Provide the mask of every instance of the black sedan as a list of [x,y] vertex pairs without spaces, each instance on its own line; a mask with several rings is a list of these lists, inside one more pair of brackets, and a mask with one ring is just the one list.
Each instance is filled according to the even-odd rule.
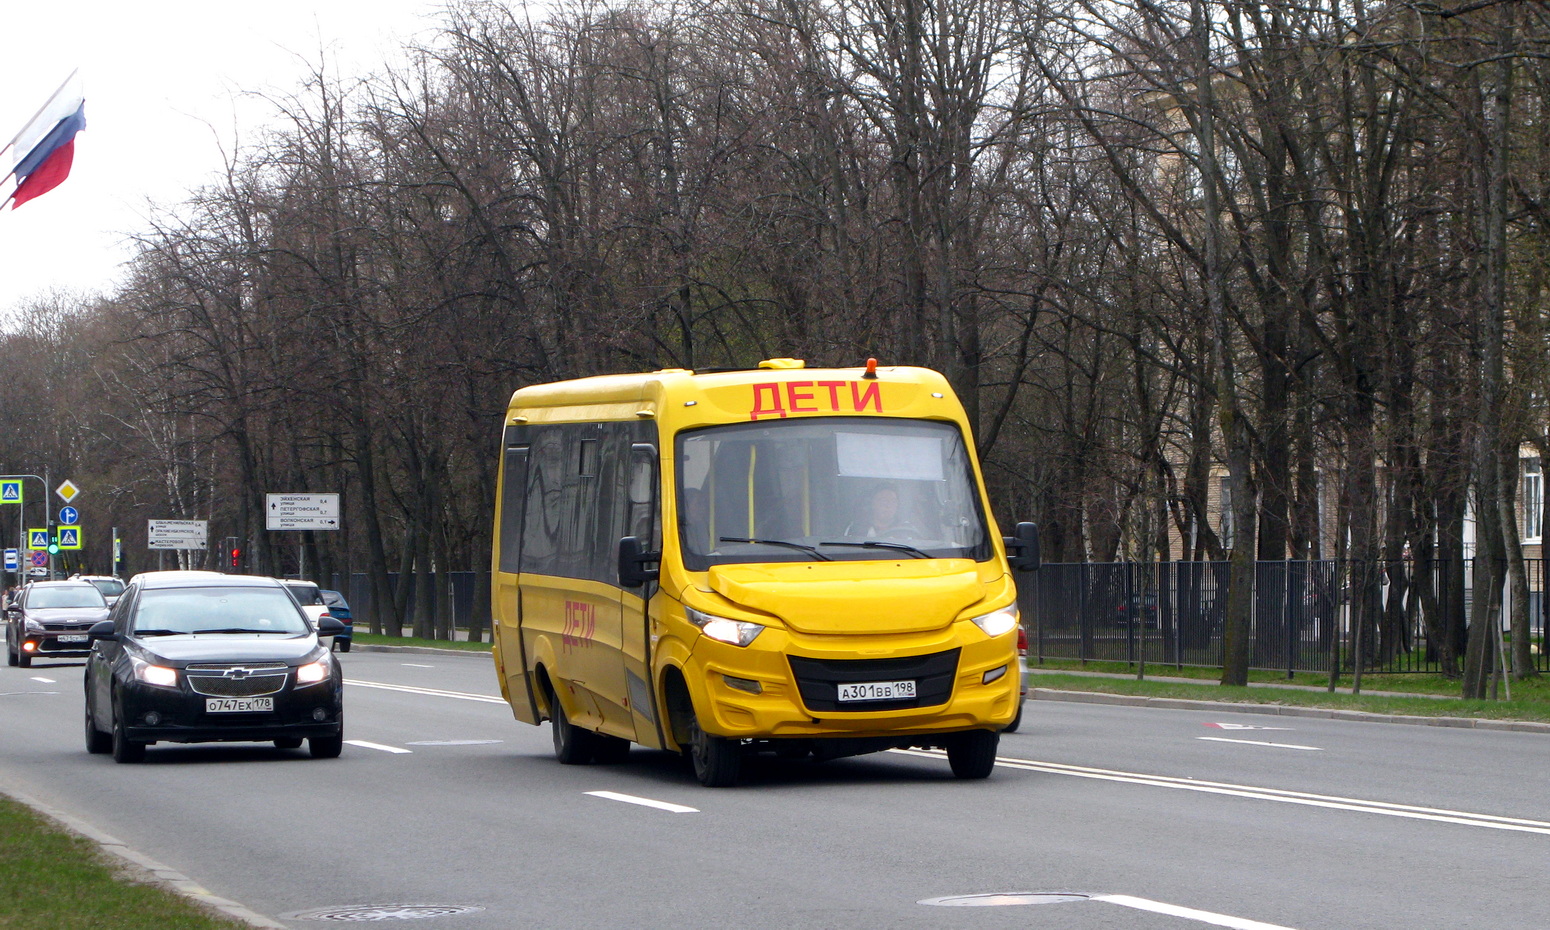
[[40,581],[28,585],[14,596],[11,604],[5,611],[5,635],[8,665],[30,667],[34,659],[87,655],[90,649],[88,630],[108,616],[108,605],[98,588],[84,581]]
[[200,572],[153,572],[136,575],[108,618],[91,629],[92,648],[85,672],[85,742],[89,753],[111,753],[117,762],[140,762],[148,745],[158,742],[271,741],[279,748],[295,749],[306,739],[313,758],[337,758],[343,743],[342,673],[338,660],[319,642],[319,635],[337,635],[343,625],[326,617],[314,628],[294,598],[274,579]]

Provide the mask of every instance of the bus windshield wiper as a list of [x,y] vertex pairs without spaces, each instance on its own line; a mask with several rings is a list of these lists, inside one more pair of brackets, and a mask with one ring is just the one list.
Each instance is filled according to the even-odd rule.
[[901,543],[868,540],[861,542],[831,541],[820,542],[819,545],[828,546],[835,546],[856,547],[870,549],[888,549],[910,553],[912,557],[928,559],[933,558],[929,554],[915,547]]
[[831,561],[829,557],[818,551],[816,547],[784,540],[721,536],[718,541],[771,545],[790,548],[806,552],[813,556],[818,560]]

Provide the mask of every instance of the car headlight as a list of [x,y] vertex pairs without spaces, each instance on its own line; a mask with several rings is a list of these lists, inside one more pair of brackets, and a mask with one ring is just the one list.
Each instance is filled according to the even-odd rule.
[[708,637],[726,643],[746,647],[766,628],[762,625],[750,622],[734,620],[705,613],[685,606],[686,616],[693,623]]
[[1011,631],[1019,625],[1020,617],[1016,604],[973,618],[972,622],[990,637],[998,637]]
[[175,688],[178,682],[176,669],[153,664],[137,657],[131,655],[130,659],[134,676],[137,680],[150,685],[161,687]]
[[42,623],[32,618],[27,618],[24,622],[24,628],[27,633],[43,633],[45,629]]
[[327,679],[331,673],[331,664],[326,658],[297,667],[296,682],[298,686],[321,682]]

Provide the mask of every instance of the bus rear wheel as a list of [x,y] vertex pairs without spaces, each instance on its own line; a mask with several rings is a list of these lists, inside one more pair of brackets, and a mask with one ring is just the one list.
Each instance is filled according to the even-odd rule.
[[571,724],[558,697],[550,692],[552,738],[556,757],[560,763],[568,765],[581,765],[591,762],[594,755],[595,743],[592,733]]
[[955,735],[947,744],[947,754],[952,772],[959,779],[983,779],[989,776],[994,767],[999,740],[999,732],[976,730]]

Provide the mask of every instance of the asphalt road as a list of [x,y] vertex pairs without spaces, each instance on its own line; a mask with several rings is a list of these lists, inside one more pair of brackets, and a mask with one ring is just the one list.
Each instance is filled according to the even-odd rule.
[[[81,736],[81,666],[75,662],[0,669],[0,786],[82,819],[228,898],[297,930],[333,925],[304,913],[390,905],[470,906],[480,910],[409,923],[428,928],[739,927],[1180,930],[1218,925],[1251,930],[1387,930],[1421,928],[1540,928],[1550,925],[1550,736],[1534,734],[1031,701],[1020,733],[1003,736],[997,771],[986,782],[957,782],[936,754],[889,753],[819,764],[759,759],[742,788],[703,790],[674,755],[637,749],[621,766],[566,767],[553,760],[548,729],[516,723],[501,700],[488,656],[357,652],[345,655],[347,746],[338,761],[257,745],[154,746],[141,766],[85,754]],[[1086,900],[1025,904],[1022,898],[969,899],[984,906],[941,906],[931,899],[1000,893],[1077,893]]]

